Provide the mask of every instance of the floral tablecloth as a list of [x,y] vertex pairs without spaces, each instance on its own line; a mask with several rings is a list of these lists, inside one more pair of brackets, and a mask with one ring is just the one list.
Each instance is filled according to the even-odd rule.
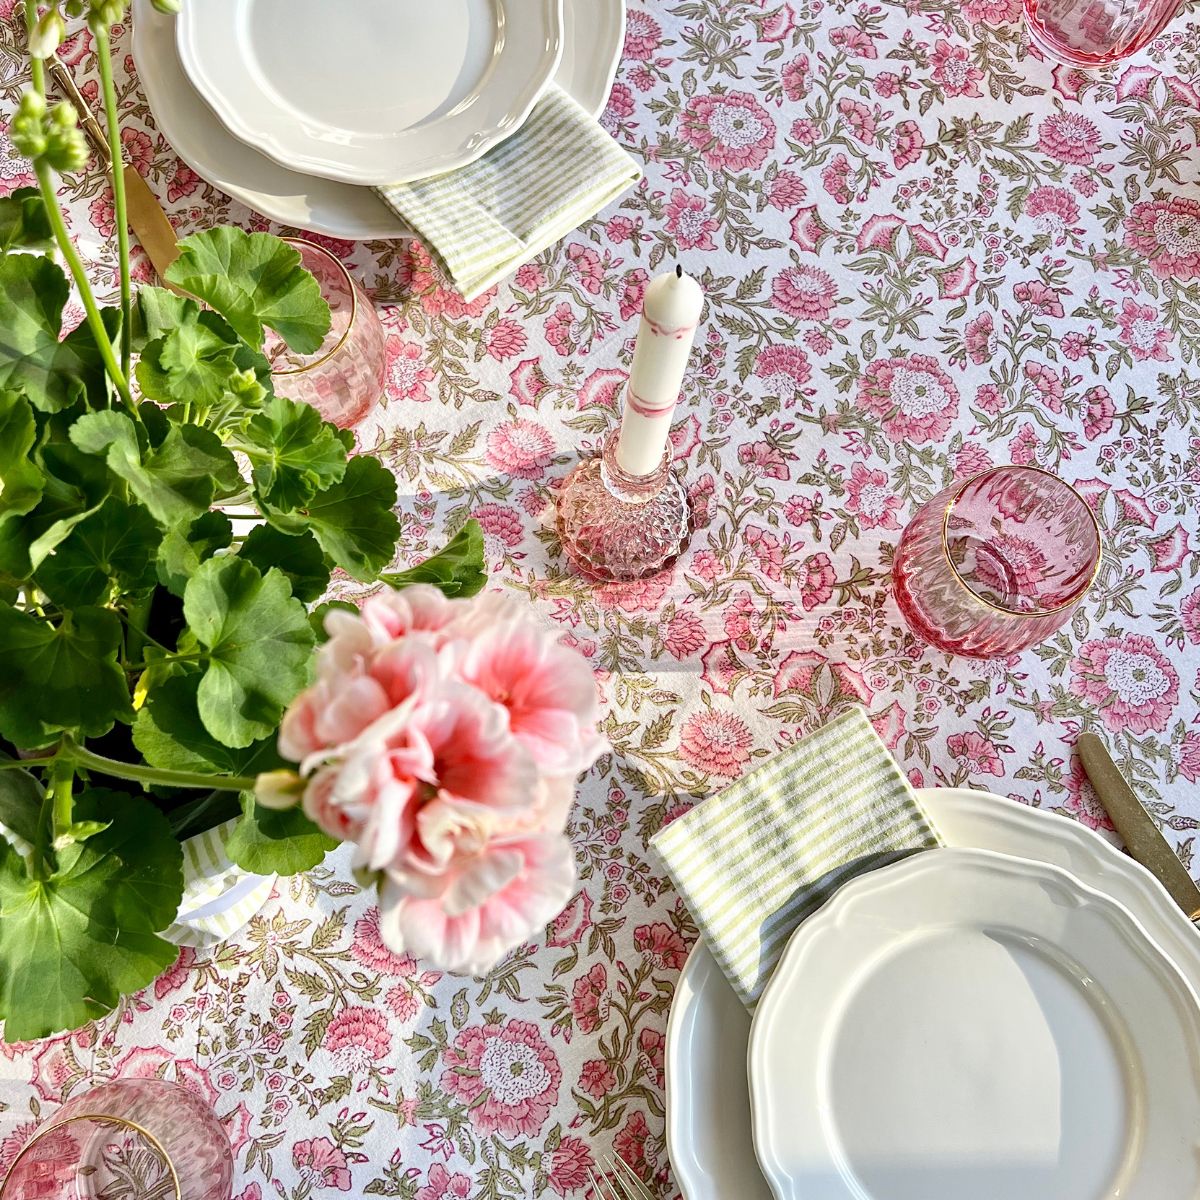
[[[483,523],[496,584],[529,598],[597,667],[613,751],[582,784],[573,823],[581,886],[562,917],[483,981],[446,977],[382,947],[375,910],[352,886],[344,857],[288,882],[243,933],[215,951],[192,952],[120,1012],[70,1037],[0,1049],[0,1166],[38,1119],[95,1075],[165,1073],[200,1091],[226,1120],[236,1150],[240,1198],[379,1195],[425,1200],[585,1195],[584,1167],[610,1146],[672,1196],[663,1132],[663,1035],[675,981],[696,932],[646,845],[663,822],[856,700],[918,784],[982,787],[1105,826],[1070,748],[1084,724],[1100,730],[1187,860],[1200,814],[1200,580],[1200,25],[1186,15],[1130,65],[1092,76],[1051,66],[1028,51],[1014,0],[669,0],[631,6],[623,65],[603,122],[645,165],[645,182],[598,218],[468,306],[442,285],[418,246],[333,244],[374,293],[390,333],[388,399],[357,436],[400,477],[405,558],[422,558],[470,513]],[[1067,630],[1036,651],[984,666],[925,650],[905,633],[887,587],[889,557],[912,509],[958,474],[1007,460],[1043,465],[1076,483],[1102,518],[1107,556],[1094,592]],[[612,424],[648,276],[677,260],[702,279],[709,301],[673,438],[704,524],[670,576],[635,585],[588,588],[566,570],[552,528],[554,486]],[[158,135],[126,54],[120,88],[126,149],[184,232],[214,221],[266,225],[199,179]],[[101,282],[113,283],[112,203],[91,171],[68,179],[71,223]],[[20,84],[16,34],[1,27],[1,110],[11,112]],[[31,182],[0,136],[0,185]],[[66,49],[82,74],[79,38]]]

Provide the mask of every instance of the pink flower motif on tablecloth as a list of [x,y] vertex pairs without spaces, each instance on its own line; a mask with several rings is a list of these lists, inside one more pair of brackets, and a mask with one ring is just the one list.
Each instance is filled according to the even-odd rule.
[[177,1058],[167,1049],[157,1046],[133,1047],[113,1066],[112,1074],[116,1077],[165,1079],[178,1083],[201,1098],[208,1106],[215,1107],[220,1098],[220,1094],[209,1079],[207,1072],[192,1059]]
[[766,196],[767,202],[773,207],[782,212],[792,208],[803,201],[807,194],[807,189],[800,177],[789,171],[782,171],[767,185]]
[[551,384],[537,358],[530,358],[519,363],[510,374],[510,394],[516,398],[518,404],[536,408],[540,395],[550,388]]
[[332,1188],[343,1192],[351,1189],[352,1179],[347,1158],[327,1137],[307,1139],[296,1142],[292,1149],[292,1159],[301,1179],[310,1189],[323,1188]]
[[546,944],[551,947],[562,949],[579,943],[592,925],[591,915],[593,903],[588,891],[580,890],[555,918],[551,924]]
[[756,475],[762,478],[785,480],[790,479],[790,470],[780,450],[766,440],[744,444],[738,448],[738,461],[743,465],[755,468]]
[[885,709],[868,717],[874,730],[889,750],[895,752],[906,732],[906,713],[900,702],[895,701]]
[[848,703],[869,705],[875,696],[860,674],[844,663],[832,661],[825,655],[816,651],[794,651],[784,660],[777,672],[773,684],[775,697],[791,692],[806,697],[815,703],[825,716]]
[[1050,410],[1057,413],[1062,411],[1063,407],[1064,388],[1062,379],[1058,372],[1044,364],[1035,361],[1026,363],[1023,369],[1024,376],[1032,383],[1041,402]]
[[174,204],[188,196],[192,195],[202,184],[200,177],[189,167],[179,160],[166,190],[168,203]]
[[190,947],[183,947],[175,963],[155,980],[153,987],[155,999],[160,1001],[173,992],[183,987],[186,981],[188,973],[195,961],[195,950]]
[[1056,243],[1063,241],[1067,231],[1075,225],[1079,219],[1078,205],[1072,194],[1065,188],[1048,185],[1043,185],[1034,189],[1025,200],[1025,211],[1039,231],[1051,236]]
[[1168,361],[1172,356],[1169,346],[1174,336],[1171,330],[1162,324],[1157,309],[1150,305],[1142,305],[1125,296],[1121,310],[1117,317],[1121,342],[1128,347],[1135,361]]
[[977,732],[972,731],[950,735],[947,739],[947,752],[953,758],[963,761],[973,774],[986,774],[1001,778],[1005,773],[1005,769],[999,753],[995,745]]
[[772,283],[772,301],[775,307],[791,316],[802,320],[819,321],[827,319],[837,304],[837,286],[831,275],[822,269],[805,264],[791,266],[776,275]]
[[968,477],[979,473],[994,465],[992,457],[986,448],[978,443],[966,442],[960,448],[954,457],[954,472],[956,477]]
[[836,573],[828,554],[823,551],[807,556],[797,572],[796,585],[804,611],[809,611],[828,601],[831,597],[836,580]]
[[472,1187],[470,1176],[459,1173],[451,1174],[442,1163],[434,1163],[429,1170],[426,1183],[415,1193],[414,1200],[468,1200]]
[[988,25],[997,26],[1015,21],[1021,12],[1018,0],[967,0],[963,8],[964,15],[969,22],[981,22]]
[[1037,432],[1031,423],[1027,421],[1020,426],[1010,444],[1009,455],[1012,463],[1018,465],[1036,465],[1038,454],[1041,444]]
[[859,101],[844,97],[838,101],[838,111],[849,127],[852,137],[865,144],[870,144],[874,139],[876,127],[876,119],[869,107]]
[[638,1060],[644,1069],[654,1087],[661,1089],[665,1086],[665,1035],[657,1029],[646,1028],[641,1031],[638,1040]]
[[1182,627],[1189,642],[1194,645],[1200,645],[1200,587],[1188,594],[1182,603],[1180,611]]
[[702,668],[701,679],[716,693],[730,695],[735,676],[747,670],[737,655],[731,641],[724,640],[713,643],[701,656]]
[[387,343],[387,385],[389,396],[395,399],[428,402],[433,398],[427,386],[435,377],[433,370],[425,365],[424,358],[425,351],[422,345],[389,336]]
[[1171,757],[1181,775],[1193,784],[1200,780],[1200,732],[1188,731],[1181,740],[1171,745]]
[[618,81],[613,84],[601,122],[606,129],[612,130],[619,121],[626,120],[633,115],[637,108],[637,102],[630,88],[625,83]]
[[930,59],[934,68],[931,78],[940,83],[947,96],[962,96],[979,97],[983,95],[977,84],[983,78],[983,72],[971,62],[969,48],[963,44],[952,45],[944,39],[938,38]]
[[342,1009],[330,1022],[322,1042],[323,1047],[336,1056],[343,1070],[350,1072],[366,1069],[387,1055],[391,1046],[391,1035],[384,1017],[378,1010],[352,1006]]
[[577,397],[577,405],[580,410],[596,405],[614,413],[619,410],[620,402],[628,377],[627,371],[616,368],[598,368],[589,375],[580,388]]
[[722,94],[696,95],[689,100],[681,118],[678,133],[682,140],[696,148],[710,167],[735,171],[755,170],[761,166],[774,142],[776,127],[770,115],[753,95],[743,92],[730,92]]
[[1169,200],[1145,201],[1135,204],[1124,224],[1124,245],[1144,255],[1151,270],[1160,277],[1183,282],[1200,276],[1200,202],[1189,197],[1178,196]]
[[1085,642],[1071,666],[1070,693],[1090,704],[1111,731],[1143,734],[1150,731],[1161,732],[1166,728],[1178,699],[1179,678],[1174,668],[1149,637],[1138,634],[1128,634],[1122,637],[1108,637]]
[[1070,764],[1070,770],[1063,779],[1067,794],[1064,808],[1068,814],[1093,830],[1105,830],[1112,831],[1114,827],[1108,815],[1077,757],[1073,757]]
[[1038,128],[1038,149],[1061,162],[1072,165],[1086,165],[1092,162],[1099,150],[1100,144],[1099,128],[1088,118],[1077,112],[1063,111],[1046,117]]
[[404,1025],[412,1021],[415,1017],[420,1007],[419,997],[412,991],[411,987],[405,984],[397,984],[389,989],[385,995],[384,1000],[387,1009]]
[[1112,429],[1115,412],[1115,404],[1107,388],[1101,385],[1090,389],[1084,395],[1083,429],[1085,438],[1091,441]]
[[73,1040],[69,1037],[56,1037],[29,1044],[32,1051],[31,1082],[34,1089],[43,1100],[55,1104],[62,1103],[71,1088],[88,1074],[74,1053]]
[[578,321],[569,303],[562,301],[556,305],[546,320],[544,325],[546,341],[559,355],[566,357],[574,353],[578,344]]
[[[17,1125],[0,1140],[0,1180],[4,1177],[12,1163],[38,1127],[40,1123],[36,1119]],[[53,1200],[53,1192],[47,1194],[47,1200]]]
[[627,321],[641,311],[645,289],[649,279],[648,273],[642,267],[626,272],[618,298],[618,307],[622,321]]
[[856,25],[836,26],[830,30],[828,35],[830,43],[843,49],[848,54],[862,58],[873,59],[878,58],[878,52],[874,40]]
[[517,269],[514,281],[516,286],[525,292],[533,292],[545,286],[546,278],[542,269],[537,263],[525,263]]
[[381,974],[412,978],[417,972],[416,960],[409,954],[397,955],[384,944],[380,930],[380,913],[377,906],[372,906],[355,922],[350,952],[354,959],[371,970]]
[[601,584],[595,589],[594,597],[599,607],[606,610],[619,609],[628,612],[656,612],[671,585],[672,573],[666,572],[645,579]]
[[1182,525],[1176,524],[1164,533],[1148,540],[1145,544],[1150,553],[1153,564],[1151,570],[1155,573],[1172,573],[1181,569],[1191,553],[1188,533]]
[[679,755],[685,762],[701,771],[730,778],[737,777],[749,761],[753,738],[746,723],[733,714],[714,710],[706,710],[694,714],[687,719],[681,731]]
[[784,96],[791,102],[802,100],[809,90],[811,73],[808,55],[800,54],[784,65],[781,71],[781,80]]
[[106,188],[92,202],[89,208],[89,215],[92,223],[105,239],[112,237],[115,231],[115,214],[114,201],[110,191]]
[[708,205],[704,198],[699,196],[690,196],[680,188],[674,188],[667,206],[665,227],[674,237],[678,247],[685,250],[692,249],[712,250],[716,247],[711,235],[719,228],[719,222],[708,214]]
[[584,1033],[594,1032],[608,1018],[610,998],[607,987],[607,972],[603,963],[595,963],[589,970],[575,980],[572,990],[571,1008],[577,1028]]
[[797,210],[790,222],[790,230],[792,239],[801,249],[815,253],[831,231],[819,216],[816,205]]
[[652,58],[663,40],[660,24],[642,10],[630,9],[626,14],[626,28],[623,54],[624,58],[645,61]]
[[554,440],[546,428],[532,421],[523,419],[512,423],[499,426],[489,435],[485,457],[489,465],[512,476],[524,479],[539,479],[553,460]]
[[616,1086],[616,1076],[611,1066],[605,1059],[592,1059],[584,1062],[581,1069],[579,1084],[580,1089],[595,1099],[599,1099]]
[[442,1056],[446,1068],[441,1077],[441,1089],[468,1106],[470,1119],[478,1131],[485,1134],[497,1133],[506,1138],[537,1136],[558,1099],[561,1068],[554,1052],[534,1024],[513,1018],[502,1025],[476,1026],[463,1029]]
[[638,926],[634,932],[634,945],[637,950],[647,956],[657,970],[681,970],[688,956],[688,946],[682,937],[670,926],[661,922],[655,922],[648,925]]
[[650,1175],[653,1163],[649,1155],[652,1151],[648,1145],[650,1134],[644,1114],[638,1109],[629,1113],[624,1125],[614,1138],[613,1143],[614,1152],[640,1177],[645,1178]]
[[787,344],[768,346],[760,350],[755,357],[753,374],[763,381],[764,393],[778,398],[785,403],[793,402],[800,393],[802,387],[811,377],[811,368],[807,355],[797,345]]
[[557,1147],[543,1156],[543,1168],[546,1172],[549,1185],[558,1196],[565,1198],[568,1194],[586,1189],[589,1184],[589,1170],[594,1164],[593,1156],[586,1142],[578,1137],[569,1134],[562,1137]]
[[918,124],[912,120],[904,120],[899,122],[893,131],[891,141],[893,156],[893,163],[898,171],[918,161],[925,146],[924,137]]
[[994,415],[1000,412],[1004,405],[1004,397],[997,386],[990,384],[980,385],[976,391],[975,404],[986,413]]
[[899,522],[896,515],[901,503],[900,498],[889,485],[888,478],[884,471],[871,469],[861,462],[854,462],[850,477],[847,481],[847,508],[858,517],[860,525],[865,528],[899,529]]
[[964,342],[968,357],[974,364],[982,364],[988,361],[994,353],[996,342],[993,319],[991,312],[983,312],[969,321],[965,327]]
[[864,223],[857,237],[856,246],[859,253],[865,253],[870,250],[877,249],[890,253],[895,253],[898,234],[905,226],[904,220],[896,215],[876,213],[869,217]]
[[744,534],[744,542],[754,563],[763,575],[772,580],[778,580],[782,573],[783,556],[779,537],[759,525],[749,525]]
[[1059,294],[1041,282],[1036,280],[1017,283],[1013,289],[1014,298],[1034,311],[1046,316],[1064,317],[1064,310]]
[[516,511],[504,505],[493,503],[479,505],[471,514],[480,522],[486,539],[493,541],[499,553],[496,557],[503,557],[503,553],[514,548],[522,542],[524,531],[521,519]]
[[[828,165],[821,171],[821,178],[824,189],[834,200],[843,205],[849,204],[852,194],[849,181],[850,165],[848,158],[840,153],[835,155]],[[793,136],[795,136],[796,126],[793,126]],[[797,122],[798,127],[802,123]]]
[[570,243],[566,249],[566,253],[568,272],[585,291],[592,295],[598,295],[605,277],[604,271],[599,254],[593,248],[577,243]]
[[932,356],[915,354],[907,358],[880,359],[870,364],[859,382],[858,397],[860,406],[880,419],[884,432],[892,439],[917,444],[938,441],[945,435],[958,412],[959,397],[955,384]]
[[705,628],[703,623],[695,613],[685,609],[680,609],[671,617],[663,634],[663,648],[677,660],[682,660],[692,657],[705,643]]
[[487,353],[499,362],[525,351],[528,342],[527,334],[521,324],[512,318],[501,318],[491,329],[486,331],[484,336]]

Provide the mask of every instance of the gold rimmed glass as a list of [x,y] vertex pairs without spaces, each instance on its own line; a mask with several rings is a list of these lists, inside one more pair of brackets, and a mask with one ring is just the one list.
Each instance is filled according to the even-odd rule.
[[38,1128],[17,1155],[0,1184],[0,1200],[231,1200],[234,1160],[227,1136],[215,1114],[199,1097],[179,1085],[153,1078],[111,1080],[66,1103]]
[[1093,512],[1079,492],[1049,472],[1031,466],[1001,466],[955,483],[922,506],[903,534],[893,565],[893,588],[903,616],[915,634],[942,650],[975,658],[1007,657],[1041,642],[1066,623],[1095,580],[1101,560],[1101,533]]
[[285,238],[301,255],[302,265],[315,276],[331,309],[332,321],[330,331],[317,351],[308,355],[296,354],[279,338],[269,333],[264,350],[271,364],[275,393],[311,405],[326,419],[343,428],[351,428],[373,410],[383,396],[387,369],[386,332],[371,302],[337,257],[316,243],[299,238]]

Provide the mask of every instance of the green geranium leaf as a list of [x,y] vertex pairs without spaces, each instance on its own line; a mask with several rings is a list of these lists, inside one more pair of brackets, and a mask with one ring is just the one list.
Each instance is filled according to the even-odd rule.
[[284,574],[272,569],[264,576],[250,563],[237,556],[223,556],[203,563],[184,591],[184,614],[192,635],[204,652],[205,673],[198,690],[199,713],[206,729],[216,739],[229,747],[244,747],[275,732],[285,707],[309,680],[314,639],[303,604],[293,597]]
[[163,815],[148,800],[99,790],[82,793],[75,801],[76,820],[110,822],[108,828],[57,852],[58,868],[48,880],[31,879],[22,856],[0,841],[0,959],[6,966],[0,977],[0,1016],[4,1017],[6,1041],[33,1039],[78,1026],[109,1011],[123,995],[145,987],[177,958],[179,948],[156,935],[174,919],[183,893],[182,851]]
[[162,769],[231,775],[251,775],[287,765],[277,752],[275,734],[242,748],[230,748],[214,739],[200,719],[198,694],[202,676],[199,671],[167,677],[152,688],[134,723],[133,742],[149,764]]
[[322,645],[329,640],[329,634],[325,627],[325,619],[328,614],[334,611],[348,612],[357,615],[359,610],[354,604],[347,601],[333,600],[322,603],[309,612],[309,623],[314,632],[317,644]]
[[129,593],[147,590],[155,585],[154,556],[156,544],[161,536],[159,526],[145,509],[110,496],[97,511],[78,523],[37,569],[34,580],[55,603],[68,608],[105,602],[113,584],[119,584],[122,592]]
[[477,520],[471,518],[448,544],[438,553],[425,561],[407,570],[387,573],[382,577],[384,581],[399,589],[417,583],[426,583],[438,587],[448,598],[475,596],[486,584],[488,577],[484,559],[485,551],[482,528]]
[[267,809],[257,804],[251,794],[243,793],[241,797],[243,815],[226,843],[226,850],[231,860],[240,867],[255,874],[293,875],[316,866],[339,843],[324,833],[305,814],[299,806],[283,810]]
[[302,509],[292,514],[281,513],[269,508],[264,509],[268,522],[285,533],[299,533],[310,528],[328,557],[359,581],[372,582],[393,557],[400,524],[393,510],[396,500],[396,479],[377,459],[367,456],[359,456],[350,460],[341,482],[320,493]]
[[19,748],[45,746],[58,732],[69,731],[80,739],[106,734],[117,720],[130,721],[132,713],[125,676],[116,659],[121,639],[121,622],[114,612],[97,608],[79,608],[64,615],[57,628],[47,620],[0,603],[0,732]]
[[38,434],[32,408],[23,395],[8,391],[0,391],[0,523],[10,516],[21,516],[31,511],[41,499],[44,485],[44,474],[28,457]]
[[216,490],[232,491],[241,484],[235,459],[213,432],[195,425],[171,425],[161,444],[153,448],[141,445],[136,427],[127,415],[114,411],[84,414],[70,429],[70,440],[85,453],[104,456],[111,471],[126,482],[136,497],[160,523],[168,526],[189,522],[210,508]]
[[240,448],[250,457],[255,488],[262,500],[280,511],[290,512],[308,503],[317,493],[338,483],[346,473],[347,457],[335,427],[324,421],[313,407],[276,396],[268,400],[261,411],[251,416],[239,430]]
[[269,381],[270,367],[265,357],[245,345],[231,327],[216,313],[200,309],[196,302],[188,300],[178,315],[177,322],[164,334],[143,346],[135,375],[146,398],[166,404],[196,404],[207,407],[217,404],[229,392],[232,377],[242,371],[251,371],[260,382]]
[[180,243],[180,256],[168,270],[165,279],[200,299],[223,316],[239,335],[256,350],[263,346],[264,326],[274,329],[293,350],[306,355],[317,351],[330,328],[330,311],[313,276],[302,267],[299,251],[267,233],[250,233],[228,226],[221,226],[189,236]]
[[[17,837],[32,846],[35,842],[43,795],[43,788],[36,778],[26,771],[19,769],[6,769],[0,772],[0,824]],[[0,760],[6,763],[12,760],[0,755]]]
[[191,311],[198,308],[194,300],[164,288],[148,285],[138,288],[132,323],[134,348],[139,352],[148,343],[164,336],[183,322]]
[[213,510],[203,514],[189,525],[172,527],[162,536],[157,553],[157,575],[161,584],[176,595],[182,597],[187,584],[203,562],[231,544],[233,536],[232,522],[223,512]]
[[5,254],[14,249],[46,250],[53,245],[54,240],[47,210],[38,188],[28,187],[16,190],[6,197],[0,197],[0,254]]
[[276,567],[287,576],[294,596],[305,603],[313,602],[325,591],[330,579],[330,567],[320,546],[310,531],[290,536],[266,524],[254,528],[246,538],[239,550],[239,555],[251,562],[264,574],[272,567]]

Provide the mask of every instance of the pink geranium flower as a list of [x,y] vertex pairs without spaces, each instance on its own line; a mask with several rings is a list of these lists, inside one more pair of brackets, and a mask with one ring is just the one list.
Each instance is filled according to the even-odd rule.
[[1137,734],[1165,731],[1178,699],[1179,678],[1174,668],[1148,636],[1129,634],[1121,638],[1109,637],[1086,642],[1071,666],[1070,693],[1090,703],[1108,728],[1114,732],[1128,730]]
[[502,1025],[473,1026],[462,1030],[443,1054],[444,1071],[441,1078],[441,1089],[467,1106],[471,1121],[482,1134],[497,1133],[506,1138],[533,1137],[540,1132],[558,1098],[561,1070],[557,1057],[533,1023],[512,1019]]
[[678,246],[682,249],[695,249],[712,250],[716,248],[711,235],[719,228],[719,222],[708,214],[707,204],[704,198],[699,196],[690,196],[680,188],[674,188],[666,212],[666,228],[673,235]]
[[897,529],[900,525],[896,515],[900,505],[900,498],[890,486],[885,472],[881,470],[872,470],[860,462],[854,462],[847,485],[847,508],[857,516],[863,528]]
[[678,132],[683,141],[695,147],[710,167],[735,171],[754,170],[761,166],[774,143],[776,128],[771,116],[752,94],[742,92],[730,92],[722,94],[696,95],[689,100],[683,113]]
[[837,287],[831,275],[822,269],[805,264],[788,267],[777,274],[772,284],[772,301],[775,307],[793,317],[803,320],[820,321],[828,318],[837,302]]
[[959,398],[954,383],[933,357],[918,354],[905,358],[880,359],[870,364],[859,382],[858,399],[862,407],[879,418],[885,432],[894,440],[921,443],[937,441],[946,433],[957,415]]

